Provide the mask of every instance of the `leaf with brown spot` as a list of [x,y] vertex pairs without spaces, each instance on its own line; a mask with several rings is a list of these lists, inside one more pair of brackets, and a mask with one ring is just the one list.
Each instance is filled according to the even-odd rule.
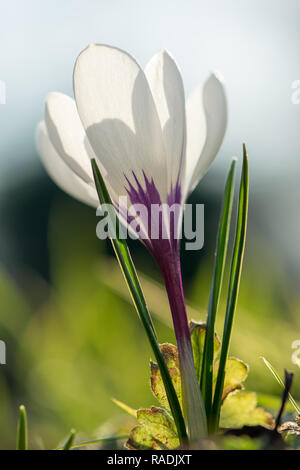
[[[167,366],[181,407],[182,407],[181,392],[181,380],[177,348],[173,345],[169,344],[163,344],[160,346],[162,354]],[[150,363],[151,373],[151,388],[154,395],[163,407],[169,410],[169,405],[165,389],[160,372],[159,368],[157,364],[153,362]]]
[[[191,340],[193,352],[196,373],[197,379],[200,384],[201,371],[203,356],[204,347],[206,332],[206,323],[199,323],[191,321],[189,325],[190,326]],[[214,348],[214,359],[215,361],[220,350],[221,343],[216,333],[215,335]]]
[[237,391],[228,395],[224,400],[221,408],[220,425],[221,428],[241,428],[246,425],[249,426],[257,426],[259,425],[271,429],[274,425],[274,421],[271,415],[262,408],[257,407],[257,398],[255,392]]
[[[248,365],[241,360],[233,357],[227,359],[225,371],[224,387],[223,388],[222,400],[224,400],[227,395],[235,390],[239,390],[243,388],[243,383],[246,379],[248,375],[248,371],[249,369]],[[219,360],[214,365],[214,376],[213,387],[215,388],[216,381],[219,365]]]
[[175,449],[179,447],[179,440],[176,431],[175,425],[173,420],[167,412],[161,408],[155,407],[151,407],[151,409],[141,409],[137,411],[138,425],[132,429],[130,436],[126,444],[126,448],[134,450],[144,450],[151,449],[158,450]]

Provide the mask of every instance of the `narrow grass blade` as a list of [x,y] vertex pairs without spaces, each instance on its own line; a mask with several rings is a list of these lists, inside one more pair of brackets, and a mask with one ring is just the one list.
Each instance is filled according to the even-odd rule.
[[135,410],[124,403],[114,398],[112,398],[113,403],[121,409],[130,415],[135,418],[137,417],[137,413],[136,410]]
[[22,404],[19,409],[19,417],[17,433],[17,440],[16,449],[19,450],[27,450],[28,448],[27,424],[27,419],[26,410],[25,408]]
[[[120,440],[128,439],[129,437],[129,435],[120,435],[116,436],[113,436],[102,438],[86,441],[74,444],[71,445],[69,449],[69,450],[77,448],[86,446],[93,445],[110,442]],[[60,448],[56,450],[65,450],[62,448]]]
[[275,421],[274,432],[278,431],[284,411],[287,399],[290,394],[290,391],[292,386],[294,375],[293,373],[289,373],[286,369],[285,371],[285,382],[284,389],[282,397],[282,401],[281,406]]
[[[281,386],[284,390],[285,386],[285,385],[283,381],[277,372],[267,359],[265,357],[261,357],[261,358],[276,380]],[[288,398],[291,404],[294,408],[298,415],[299,414],[300,416],[300,408],[297,403],[296,401],[291,394],[290,392],[288,395]]]
[[219,225],[212,284],[209,301],[206,327],[206,331],[202,364],[200,385],[205,404],[207,417],[209,418],[211,412],[213,383],[213,364],[214,348],[215,326],[215,321],[219,303],[224,273],[227,252],[233,202],[234,190],[234,181],[235,173],[236,161],[235,157],[232,161],[226,182],[224,195]]
[[[146,303],[130,253],[126,241],[119,236],[122,229],[117,218],[117,226],[114,235],[111,239],[112,245],[124,276],[134,304],[144,328],[153,351],[154,355],[160,369],[169,403],[177,429],[179,438],[182,444],[186,441],[187,437],[185,424],[178,399],[168,370],[163,358],[157,339],[157,337]],[[111,199],[108,192],[96,162],[93,158],[91,161],[95,183],[99,198],[101,204],[106,204],[114,210]],[[112,216],[112,220],[116,219]]]
[[245,248],[248,210],[249,181],[248,166],[248,158],[245,144],[243,147],[243,162],[241,178],[237,218],[235,239],[231,266],[224,328],[223,333],[222,344],[219,367],[213,403],[211,419],[210,421],[211,431],[218,429],[223,388],[224,384],[225,370],[229,347],[234,315],[237,303],[240,282]]
[[69,435],[65,443],[62,448],[62,450],[70,450],[73,446],[76,434],[76,432],[75,430],[71,430]]

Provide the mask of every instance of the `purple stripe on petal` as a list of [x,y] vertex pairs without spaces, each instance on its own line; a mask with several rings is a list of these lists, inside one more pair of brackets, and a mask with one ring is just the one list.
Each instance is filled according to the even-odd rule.
[[177,181],[175,186],[174,188],[172,184],[171,187],[171,189],[168,195],[167,200],[168,205],[171,206],[174,204],[181,204],[182,200],[182,194],[181,187],[179,181]]
[[[133,184],[125,174],[127,185],[126,189],[131,203],[138,213],[136,221],[140,221],[142,230],[140,236],[155,258],[159,259],[167,253],[175,252],[179,254],[180,241],[178,238],[179,231],[178,229],[181,222],[182,207],[181,206],[181,188],[179,183],[172,187],[168,196],[165,204],[162,203],[160,194],[156,187],[154,179],[149,177],[143,172],[143,186],[135,172],[132,171],[134,182]],[[129,224],[134,220],[130,215],[127,219]],[[141,206],[146,209],[142,211],[137,210]]]
[[[174,213],[170,213],[170,236],[171,242],[173,246],[174,251],[179,252],[180,250],[180,240],[178,231],[181,227],[181,217],[177,220],[175,220]],[[171,189],[168,195],[167,199],[167,203],[170,208],[174,205],[181,205],[182,201],[182,193],[181,188],[178,179],[174,188],[171,184]],[[177,230],[177,232],[174,231]]]

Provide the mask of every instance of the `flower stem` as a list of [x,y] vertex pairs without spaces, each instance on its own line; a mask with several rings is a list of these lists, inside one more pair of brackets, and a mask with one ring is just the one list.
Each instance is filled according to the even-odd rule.
[[165,254],[161,259],[157,260],[163,276],[168,296],[170,305],[177,344],[181,374],[182,384],[182,389],[183,411],[188,426],[190,439],[192,442],[207,435],[207,423],[205,409],[197,379],[195,369],[186,309],[182,283],[180,259],[179,255],[170,252]]

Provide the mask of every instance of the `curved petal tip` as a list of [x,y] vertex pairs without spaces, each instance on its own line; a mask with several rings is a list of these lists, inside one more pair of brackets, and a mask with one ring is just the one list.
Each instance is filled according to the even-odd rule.
[[222,88],[224,91],[224,79],[223,75],[220,72],[216,71],[212,71],[209,76],[204,83],[203,88],[203,90],[212,86],[218,86]]

